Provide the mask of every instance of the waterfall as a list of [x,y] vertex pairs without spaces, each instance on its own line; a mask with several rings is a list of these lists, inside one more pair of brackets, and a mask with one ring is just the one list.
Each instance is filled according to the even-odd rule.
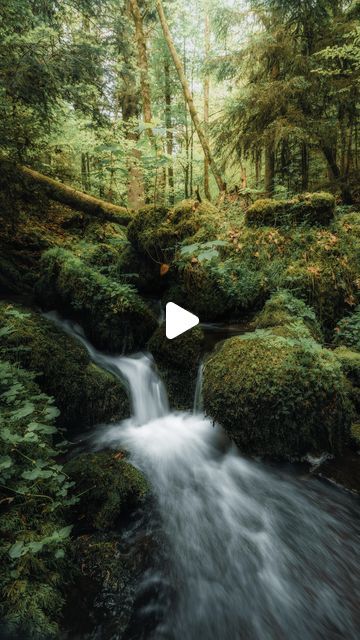
[[[360,625],[360,586],[358,578],[360,562],[360,518],[351,497],[310,477],[302,477],[288,470],[243,458],[219,428],[215,426],[200,412],[201,376],[200,370],[195,413],[174,413],[169,410],[166,393],[149,354],[139,354],[133,357],[110,357],[95,351],[82,336],[78,337],[86,344],[93,359],[126,380],[132,397],[133,417],[119,424],[99,428],[94,435],[95,447],[125,447],[130,453],[132,462],[144,472],[152,486],[160,516],[164,539],[164,561],[145,577],[140,589],[139,628],[147,630],[146,620],[161,607],[161,615],[155,631],[130,637],[148,640],[315,640],[358,639]],[[168,599],[160,599],[163,592],[170,594]]]
[[193,408],[193,413],[196,414],[202,413],[203,409],[203,397],[202,393],[203,383],[203,372],[204,366],[202,362],[199,367],[198,372],[196,383]]

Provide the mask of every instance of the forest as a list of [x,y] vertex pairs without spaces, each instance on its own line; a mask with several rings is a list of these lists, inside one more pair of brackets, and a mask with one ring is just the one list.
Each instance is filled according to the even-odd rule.
[[[195,0],[190,4],[172,0],[0,0],[0,640],[357,640],[360,627],[360,195],[360,0]],[[172,340],[166,338],[165,308],[170,301],[199,316],[200,324]]]

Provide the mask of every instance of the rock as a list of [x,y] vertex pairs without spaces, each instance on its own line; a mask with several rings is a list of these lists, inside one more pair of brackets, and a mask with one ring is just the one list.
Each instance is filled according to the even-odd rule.
[[318,226],[325,226],[330,224],[334,217],[335,209],[335,200],[334,196],[328,193],[319,192],[321,193],[308,193],[299,195],[290,200],[279,200],[265,199],[256,201],[246,212],[245,217],[248,226],[289,226],[304,224]]
[[74,254],[67,250],[56,248],[48,251],[43,255],[41,263],[41,276],[36,289],[37,297],[45,308],[60,308],[81,324],[89,338],[98,348],[113,352],[132,351],[142,347],[157,325],[156,318],[131,285],[120,284],[88,266]]
[[297,321],[301,320],[308,330],[311,336],[316,340],[321,341],[323,337],[322,332],[314,311],[301,300],[296,298],[289,291],[281,290],[274,293],[266,303],[263,309],[256,317],[253,323],[253,327],[257,329],[288,325]]
[[160,373],[165,383],[168,394],[171,407],[180,410],[187,410],[191,409],[193,405],[198,369],[200,364],[203,351],[204,335],[202,331],[198,326],[170,341],[166,338],[165,331],[165,326],[163,323],[154,333],[147,345],[148,350],[152,353]]
[[140,472],[126,460],[124,452],[106,451],[92,453],[83,453],[69,461],[65,467],[65,471],[76,484],[76,495],[80,495],[79,502],[75,507],[82,526],[86,530],[97,530],[116,529],[116,522],[132,509],[142,503],[148,492],[148,484]]
[[299,338],[299,325],[294,327],[277,327],[276,336],[272,330],[262,330],[227,340],[205,364],[203,393],[205,410],[211,417],[222,425],[230,436],[244,452],[281,458],[299,458],[309,452],[339,452],[348,439],[352,414],[352,408],[348,398],[348,388],[339,363],[333,353],[323,348],[308,336]]
[[351,398],[357,415],[356,419],[360,421],[360,352],[352,350],[343,346],[335,349],[333,353],[339,361],[343,371],[351,386]]
[[97,423],[123,419],[130,415],[130,408],[127,393],[118,379],[91,362],[87,350],[77,341],[41,315],[16,305],[0,303],[0,330],[2,334],[0,353],[8,359],[37,374],[37,381],[43,391],[54,397],[60,412],[57,424],[68,429],[73,428],[87,427]]

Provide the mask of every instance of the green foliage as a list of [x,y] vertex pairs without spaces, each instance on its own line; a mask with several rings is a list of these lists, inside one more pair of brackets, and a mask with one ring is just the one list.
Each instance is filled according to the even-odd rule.
[[348,438],[352,413],[347,394],[347,386],[337,359],[330,351],[323,349],[307,334],[302,334],[300,322],[297,329],[290,325],[272,330],[261,330],[225,341],[218,351],[207,360],[204,371],[204,405],[209,415],[222,425],[243,451],[280,458],[298,458],[310,451],[320,452],[325,451],[338,452]]
[[4,360],[0,360],[0,485],[1,502],[0,523],[1,540],[0,551],[1,562],[0,587],[2,595],[1,615],[5,629],[29,638],[51,637],[57,634],[57,623],[64,597],[58,587],[68,571],[68,543],[71,527],[66,525],[64,518],[65,511],[76,502],[76,498],[68,495],[73,483],[56,460],[61,450],[53,447],[52,438],[56,432],[54,421],[59,412],[49,397],[42,393],[35,383],[32,374]]
[[265,328],[288,325],[297,320],[301,320],[308,329],[312,337],[316,340],[321,341],[322,337],[322,332],[313,309],[309,308],[303,301],[296,298],[288,291],[279,291],[274,293],[266,303],[262,311],[256,317],[252,325],[257,329]]
[[129,414],[129,405],[126,393],[120,382],[114,376],[91,363],[86,349],[80,343],[57,327],[50,321],[38,314],[14,305],[3,303],[0,306],[0,356],[36,373],[38,383],[44,392],[54,397],[60,413],[57,423],[61,426],[68,428],[88,427],[99,422],[126,418]]
[[318,226],[328,226],[334,217],[335,205],[335,199],[331,194],[325,193],[300,194],[291,200],[258,200],[247,210],[245,215],[246,223],[250,226],[291,226],[302,224]]
[[59,308],[79,320],[88,335],[95,345],[106,350],[117,351],[132,351],[141,345],[153,331],[156,325],[155,318],[132,286],[119,283],[106,277],[98,271],[86,265],[71,252],[60,248],[48,250],[43,256],[41,266],[41,278],[37,287],[37,296],[46,307]]
[[141,473],[126,460],[122,452],[114,452],[104,451],[95,453],[84,453],[69,461],[66,466],[66,471],[76,483],[77,492],[79,492],[79,501],[76,508],[82,523],[91,528],[98,529],[114,529],[119,518],[131,509],[142,503],[148,492],[148,485]]
[[354,349],[360,352],[360,306],[357,306],[353,313],[343,318],[338,324],[335,330],[335,336],[334,343],[340,345],[344,345]]

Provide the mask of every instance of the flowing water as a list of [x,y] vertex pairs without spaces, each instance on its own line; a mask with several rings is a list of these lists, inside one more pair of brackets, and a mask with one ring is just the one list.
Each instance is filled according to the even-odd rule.
[[[198,384],[196,410],[192,413],[174,413],[169,410],[165,390],[157,374],[150,355],[142,354],[132,357],[109,357],[95,351],[81,337],[95,360],[127,381],[133,404],[133,417],[120,424],[99,428],[94,436],[97,447],[124,447],[130,451],[132,462],[143,471],[151,483],[157,504],[164,541],[162,561],[145,575],[140,588],[136,630],[125,637],[134,640],[325,640],[356,639],[360,637],[359,579],[360,555],[360,524],[357,501],[343,492],[307,475],[300,476],[291,471],[246,459],[230,444],[220,428],[216,427],[200,412],[201,376]],[[149,630],[148,619],[157,619],[155,629]]]

